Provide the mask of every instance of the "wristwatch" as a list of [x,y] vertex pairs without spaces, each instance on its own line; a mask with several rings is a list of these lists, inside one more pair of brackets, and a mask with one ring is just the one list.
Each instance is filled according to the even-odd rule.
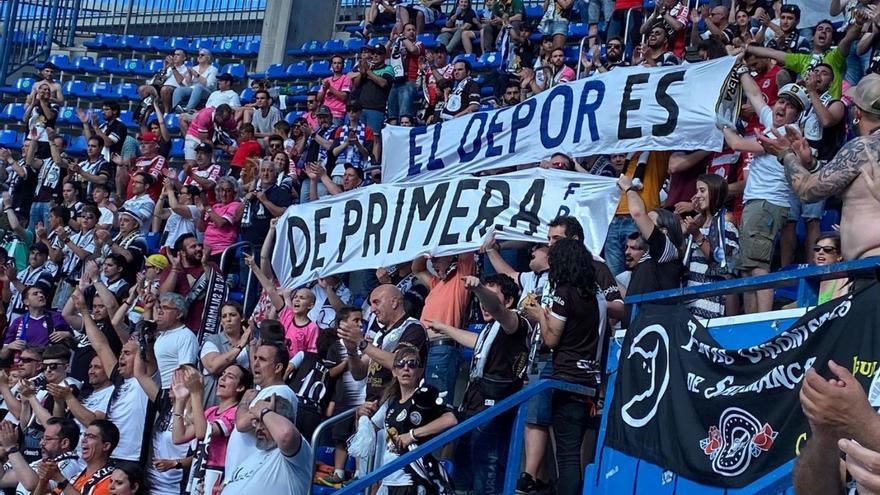
[[368,340],[364,339],[358,344],[357,348],[360,353],[364,353],[366,349],[369,345],[370,344]]
[[66,479],[56,483],[56,487],[57,489],[62,491],[69,485],[69,481]]
[[15,446],[12,447],[7,449],[6,450],[6,454],[9,455],[16,453],[19,453],[20,451],[19,447]]
[[270,408],[266,407],[262,409],[259,416],[261,422],[263,421],[263,417],[268,413],[274,411]]

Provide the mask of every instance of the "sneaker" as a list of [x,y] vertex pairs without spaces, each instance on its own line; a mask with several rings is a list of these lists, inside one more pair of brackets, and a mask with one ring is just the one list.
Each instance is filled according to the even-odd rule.
[[340,488],[343,486],[344,480],[342,479],[334,472],[319,479],[317,483],[320,485],[327,486],[333,488]]
[[527,495],[537,491],[538,490],[538,486],[534,478],[529,474],[523,471],[517,481],[515,493],[518,495]]
[[173,108],[173,112],[177,114],[186,113],[186,109],[179,104]]

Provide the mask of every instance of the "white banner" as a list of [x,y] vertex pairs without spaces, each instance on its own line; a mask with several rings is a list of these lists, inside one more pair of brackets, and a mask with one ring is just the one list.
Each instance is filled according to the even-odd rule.
[[585,244],[595,255],[600,252],[619,199],[619,193],[614,179],[576,173],[535,168],[501,175],[410,183],[373,185],[306,204],[290,206],[276,225],[276,243],[272,261],[275,274],[283,287],[295,287],[324,276],[409,262],[423,254],[435,256],[458,254],[478,249],[487,231],[494,228],[497,239],[547,242],[548,222],[559,215],[573,215],[581,221],[585,231]]
[[435,125],[417,128],[388,126],[382,130],[383,146],[382,181],[388,183],[438,177],[452,177],[505,167],[538,162],[558,151],[577,157],[589,155],[654,150],[721,150],[724,135],[715,127],[716,111],[726,79],[734,63],[733,56],[708,62],[656,68],[618,68],[603,74],[554,87],[512,107],[472,114]]

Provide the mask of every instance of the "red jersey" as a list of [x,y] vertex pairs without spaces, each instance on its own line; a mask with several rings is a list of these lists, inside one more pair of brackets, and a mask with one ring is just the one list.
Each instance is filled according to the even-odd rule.
[[[154,202],[158,201],[163,185],[164,176],[163,172],[168,168],[168,164],[163,156],[157,155],[151,159],[143,157],[138,158],[135,164],[135,168],[130,174],[130,179],[132,179],[136,173],[144,172],[150,175],[153,179],[153,184],[148,188],[147,192]],[[134,196],[132,192],[132,181],[129,180],[126,191],[126,197],[130,198]]]

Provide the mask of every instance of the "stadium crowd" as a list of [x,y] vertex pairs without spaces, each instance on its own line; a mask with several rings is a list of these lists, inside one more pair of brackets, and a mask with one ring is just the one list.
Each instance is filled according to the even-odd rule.
[[[519,390],[527,381],[549,377],[599,389],[596,398],[556,391],[531,400],[525,435],[525,462],[516,493],[578,494],[603,406],[602,379],[604,345],[614,329],[626,328],[630,313],[624,296],[763,274],[801,262],[827,264],[876,254],[880,241],[868,222],[877,209],[875,132],[880,126],[880,54],[875,36],[880,30],[880,11],[875,0],[832,1],[829,17],[843,13],[845,22],[801,26],[799,6],[763,0],[705,3],[691,10],[679,0],[658,0],[654,11],[643,12],[641,0],[546,0],[538,23],[525,20],[523,0],[487,0],[481,8],[461,0],[444,13],[441,0],[371,0],[359,37],[393,24],[387,44],[365,44],[348,74],[343,54],[328,56],[332,72],[306,100],[307,112],[290,124],[283,119],[284,88],[262,79],[250,81],[255,101],[242,105],[231,74],[219,74],[207,49],[191,65],[181,49],[166,58],[164,70],[141,85],[140,131],[133,135],[120,120],[119,103],[104,101],[100,112],[78,111],[88,150],[82,161],[69,156],[55,120],[65,99],[53,65],[47,63],[26,102],[27,137],[20,155],[0,148],[2,195],[0,266],[3,340],[0,361],[2,487],[23,494],[310,493],[312,482],[338,488],[365,470],[347,471],[348,441],[361,427],[382,432],[377,463],[385,463]],[[740,121],[718,121],[727,143],[722,151],[684,150],[572,157],[558,152],[535,166],[617,178],[622,195],[601,254],[587,251],[583,226],[573,217],[550,221],[547,242],[528,246],[487,239],[479,252],[414,260],[400,265],[321,278],[301,288],[280,287],[271,267],[276,220],[291,206],[381,183],[383,125],[418,126],[458,118],[490,105],[504,108],[560,84],[633,65],[655,67],[698,62],[730,54],[739,57],[734,76],[744,91]],[[453,461],[455,490],[482,494],[500,493],[512,417],[504,414],[438,454]],[[782,303],[769,291],[690,301],[692,314],[704,318],[768,311]],[[203,332],[207,279],[221,271],[232,286],[251,284],[247,300],[222,304],[219,334]],[[370,422],[344,421],[331,428],[334,466],[322,466],[314,477],[311,435],[321,420],[353,408]],[[381,482],[390,494],[445,493],[449,480],[406,467]],[[486,81],[495,94],[485,99],[466,55],[495,51],[503,60]],[[588,22],[586,49],[571,61],[566,50],[569,23]],[[184,144],[184,163],[171,161],[171,137],[164,115],[179,113]],[[820,302],[848,292],[848,280],[823,281]],[[819,226],[844,204],[843,238]],[[434,48],[416,39],[445,16]],[[239,239],[252,243],[254,255],[234,256]],[[470,363],[462,361],[462,348],[474,349]]]

